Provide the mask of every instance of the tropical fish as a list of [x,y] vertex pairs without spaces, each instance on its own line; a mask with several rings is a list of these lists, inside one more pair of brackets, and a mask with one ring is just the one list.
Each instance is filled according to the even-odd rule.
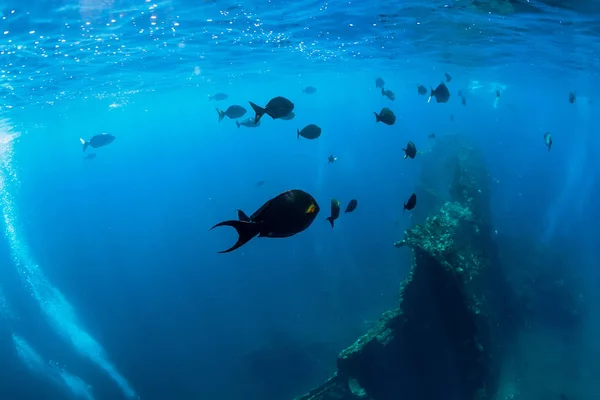
[[242,211],[238,209],[238,220],[230,220],[219,223],[210,229],[221,226],[230,226],[236,229],[239,237],[236,243],[230,248],[218,253],[226,253],[237,249],[255,237],[280,238],[290,237],[307,229],[312,223],[320,210],[316,201],[309,193],[297,189],[284,192],[269,200],[249,217]]
[[318,126],[314,124],[309,124],[301,130],[297,130],[297,139],[301,136],[307,139],[315,139],[319,137],[321,135],[322,129]]
[[404,203],[404,210],[413,210],[416,205],[416,195],[414,192],[410,197],[406,203]]
[[107,133],[102,133],[93,136],[89,141],[86,141],[82,138],[80,138],[80,142],[82,145],[84,153],[88,147],[97,148],[105,146],[111,143],[115,140],[115,136]]
[[228,97],[228,95],[224,93],[217,93],[213,95],[208,95],[209,101],[215,100],[218,101],[226,100]]
[[288,115],[292,112],[294,108],[294,104],[289,100],[283,97],[279,96],[270,100],[264,108],[261,107],[252,102],[249,102],[251,106],[255,112],[255,120],[257,123],[264,114],[270,115],[272,119],[276,119],[284,117]]
[[226,117],[233,119],[239,118],[246,114],[247,110],[243,107],[238,105],[230,105],[225,111],[219,110],[221,109],[216,109],[219,115],[219,122],[220,122]]
[[435,88],[437,89],[431,89],[430,97],[429,97],[428,101],[429,103],[434,96],[435,98],[437,103],[445,103],[449,100],[450,94],[450,93],[446,85],[442,82],[442,83]]
[[331,202],[331,216],[326,218],[326,220],[330,222],[330,223],[333,229],[334,226],[334,221],[339,218],[340,212],[340,201],[336,200],[337,199],[332,199]]
[[357,201],[356,199],[352,199],[348,204],[345,210],[345,213],[349,213],[353,211],[357,208]]
[[376,118],[376,122],[382,122],[387,125],[392,125],[396,122],[396,118],[393,112],[388,108],[382,108],[382,109],[379,114],[375,112],[374,113]]

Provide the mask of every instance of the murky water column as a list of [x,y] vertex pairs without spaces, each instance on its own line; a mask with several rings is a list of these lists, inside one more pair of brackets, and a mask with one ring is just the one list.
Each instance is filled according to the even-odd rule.
[[[103,370],[118,385],[125,396],[130,399],[139,399],[134,390],[109,360],[102,346],[80,325],[74,309],[58,288],[54,287],[44,274],[42,268],[36,263],[24,237],[20,233],[17,206],[13,200],[13,193],[20,187],[16,171],[13,167],[14,140],[20,135],[12,129],[9,121],[0,119],[0,213],[2,217],[2,228],[11,251],[13,266],[21,277],[22,283],[45,315],[50,329],[52,329],[73,346],[76,351],[87,358]],[[76,376],[61,369],[52,363],[45,363],[30,345],[15,333],[13,339],[17,353],[30,369],[39,373],[57,383],[68,387],[73,395],[79,398],[89,399],[93,398],[89,385]]]

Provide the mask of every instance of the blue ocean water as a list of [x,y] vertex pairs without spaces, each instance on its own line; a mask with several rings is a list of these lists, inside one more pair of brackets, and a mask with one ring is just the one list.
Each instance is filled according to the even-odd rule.
[[[417,188],[422,165],[419,158],[404,160],[402,150],[410,139],[424,152],[436,142],[427,136],[464,135],[483,151],[491,182],[494,229],[498,235],[527,235],[540,245],[576,253],[571,270],[589,283],[580,292],[595,294],[599,281],[598,264],[600,165],[596,159],[600,146],[597,129],[600,3],[547,1],[354,2],[350,1],[155,1],[82,0],[42,2],[5,2],[0,9],[0,227],[4,234],[0,243],[0,399],[12,399],[290,399],[319,384],[335,371],[335,356],[397,302],[400,284],[410,269],[411,254],[392,245],[413,222],[402,205]],[[291,188],[311,192],[322,210],[309,230],[287,239],[254,239],[233,253],[216,254],[236,243],[233,228],[208,229],[235,216],[237,208],[251,214],[269,199]],[[294,101],[296,118],[288,121],[263,117],[260,128],[237,127],[228,117],[219,123],[216,109],[239,103],[253,116],[248,100],[263,105],[277,95]],[[600,349],[593,339],[600,326],[592,312],[579,344],[584,372],[568,383],[579,388],[581,398],[597,398],[600,392],[594,381]],[[449,103],[429,102],[417,93],[416,85],[435,86],[451,74]],[[327,221],[330,199],[359,200],[356,212],[342,215],[333,230]],[[83,153],[80,142],[104,131],[116,136],[113,144]],[[376,123],[372,113],[390,106],[398,119],[392,127]],[[297,139],[297,130],[311,123],[319,124],[323,133],[317,140]],[[397,95],[392,103],[374,86],[377,76]],[[542,138],[546,131],[553,134],[553,148],[549,152]],[[229,98],[218,102],[207,97],[221,91]],[[303,94],[305,86],[317,87],[316,94]],[[467,101],[463,107],[457,94],[460,89]],[[569,103],[569,92],[576,92],[577,102]]]

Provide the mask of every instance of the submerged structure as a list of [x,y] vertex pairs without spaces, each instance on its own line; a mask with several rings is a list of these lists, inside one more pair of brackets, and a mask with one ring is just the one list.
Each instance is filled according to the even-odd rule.
[[[582,285],[579,279],[569,271],[570,265],[551,248],[532,245],[531,238],[505,238],[496,234],[491,225],[489,177],[481,153],[462,136],[446,136],[423,155],[423,168],[416,192],[420,203],[413,213],[414,224],[395,245],[403,251],[410,250],[413,256],[411,271],[401,286],[399,306],[384,314],[378,323],[337,357],[337,370],[328,381],[295,400],[343,400],[354,399],[377,400],[467,400],[533,398],[563,398],[582,390],[580,382],[569,377],[585,367],[577,339],[587,310],[583,295],[574,295]],[[558,360],[546,358],[562,347],[566,356]],[[564,244],[556,247],[564,252]]]
[[[418,196],[422,200],[413,217],[420,222],[405,233],[395,246],[410,249],[413,255],[411,273],[401,285],[399,307],[385,313],[377,325],[338,356],[336,373],[325,383],[297,399],[302,400],[342,400],[347,399],[402,400],[474,400],[491,398],[497,389],[499,378],[499,359],[496,354],[502,347],[500,337],[506,335],[497,328],[508,329],[515,324],[498,321],[501,317],[496,313],[499,293],[504,290],[503,279],[495,263],[496,255],[490,222],[490,198],[485,167],[480,153],[459,137],[448,137],[443,145],[439,144],[423,157],[431,157],[430,163],[425,160]],[[448,179],[439,179],[445,170]]]

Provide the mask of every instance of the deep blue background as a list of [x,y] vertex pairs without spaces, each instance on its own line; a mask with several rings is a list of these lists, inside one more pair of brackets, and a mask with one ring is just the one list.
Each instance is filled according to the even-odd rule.
[[[249,389],[235,384],[241,356],[274,336],[306,343],[320,341],[341,348],[365,329],[365,320],[373,319],[396,302],[399,285],[409,269],[410,254],[391,245],[411,223],[410,213],[402,213],[402,204],[415,189],[421,165],[420,159],[404,160],[401,150],[409,139],[423,152],[432,144],[427,135],[465,134],[483,149],[490,174],[495,227],[501,234],[533,234],[541,241],[561,237],[589,252],[588,264],[573,267],[592,270],[599,260],[593,251],[600,215],[592,200],[598,198],[598,165],[594,160],[600,145],[594,122],[597,105],[588,103],[582,89],[577,104],[568,104],[568,92],[574,87],[598,87],[589,77],[549,83],[533,69],[493,74],[436,66],[422,70],[292,76],[132,95],[125,106],[111,109],[109,100],[89,99],[7,115],[22,134],[15,145],[14,166],[19,173],[20,189],[16,194],[22,237],[51,284],[58,288],[74,307],[84,328],[104,347],[110,360],[144,400],[209,396],[237,398]],[[0,398],[60,398],[65,394],[26,371],[15,355],[10,335],[16,328],[45,359],[53,359],[92,385],[97,399],[115,399],[122,395],[113,382],[48,328],[35,302],[20,285],[5,241],[0,243],[0,260],[3,291],[20,320],[5,323],[0,344],[0,355],[5,362],[0,379]],[[216,254],[235,242],[235,231],[225,228],[207,230],[217,222],[234,218],[236,208],[251,213],[269,198],[294,187],[313,193],[322,210],[310,229],[290,239],[255,239],[232,254]],[[231,119],[218,123],[214,106],[264,104],[275,95],[287,96],[296,104],[294,121],[274,121],[266,116],[258,129],[237,128]],[[437,84],[446,69],[453,73],[450,104],[430,104],[416,93],[415,83]],[[110,146],[95,150],[98,158],[84,161],[78,140],[101,132],[110,132],[118,138]],[[326,221],[332,196],[346,205],[351,198],[359,199],[357,211],[340,217],[333,230]],[[310,123],[321,125],[324,135],[315,141],[296,138],[296,129]],[[393,127],[375,123],[373,113],[389,105],[399,118]],[[379,74],[398,97],[394,103],[381,96],[373,84]],[[208,102],[207,94],[221,91],[231,94],[226,102]],[[493,81],[507,85],[496,108]],[[541,137],[548,130],[555,136],[552,151],[548,152]],[[486,87],[470,94],[467,89],[472,79],[479,79]],[[302,95],[301,88],[309,83],[319,89],[315,95]],[[467,107],[463,107],[455,93],[460,89],[467,93]],[[328,166],[329,153],[340,159]]]

